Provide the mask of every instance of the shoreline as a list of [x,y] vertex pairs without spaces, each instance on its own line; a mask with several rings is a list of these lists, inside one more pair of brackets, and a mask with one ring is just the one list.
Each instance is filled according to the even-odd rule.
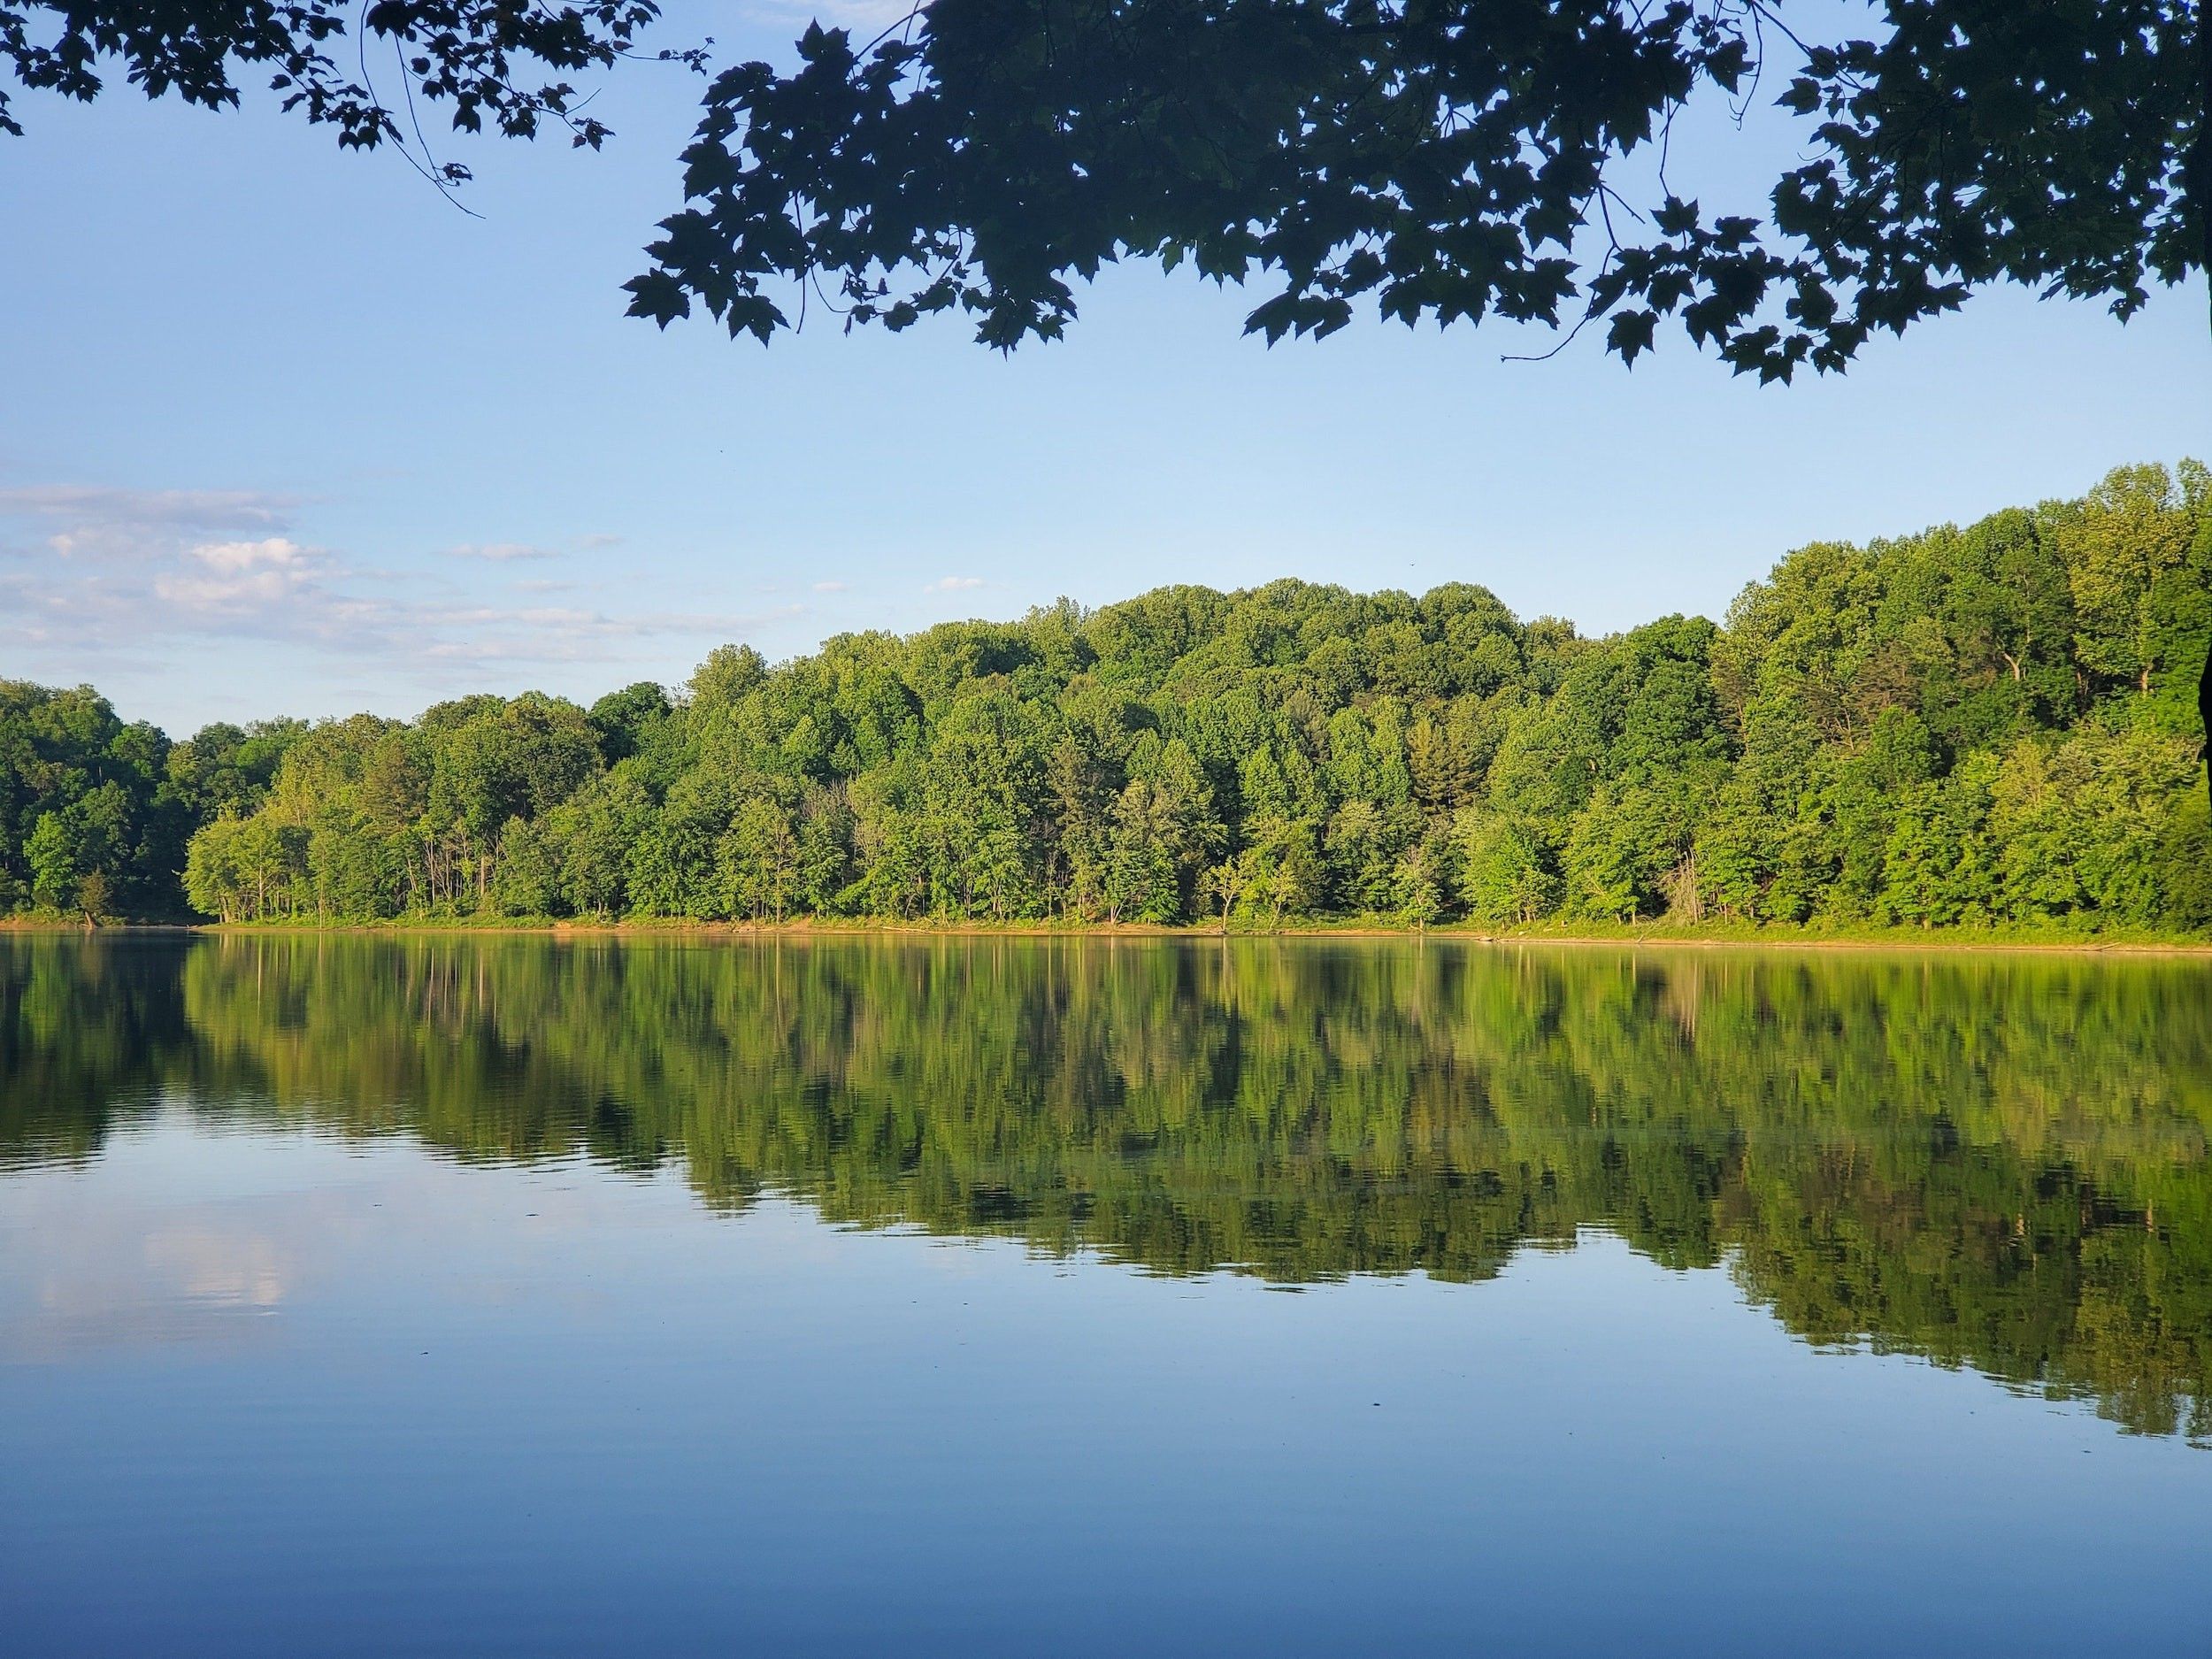
[[778,923],[661,919],[617,921],[419,919],[368,922],[108,923],[91,930],[78,923],[12,917],[0,919],[0,933],[86,935],[207,934],[234,936],[324,934],[538,936],[557,939],[808,940],[813,938],[991,938],[1121,941],[1281,940],[1441,941],[1474,945],[1630,949],[1981,953],[2212,957],[2212,939],[2004,936],[1959,930],[1878,930],[1856,934],[1772,929],[1640,927],[1554,932],[1539,927],[1490,929],[1463,923],[1422,928],[1371,921],[1288,923],[1276,929],[1188,925],[802,918]]

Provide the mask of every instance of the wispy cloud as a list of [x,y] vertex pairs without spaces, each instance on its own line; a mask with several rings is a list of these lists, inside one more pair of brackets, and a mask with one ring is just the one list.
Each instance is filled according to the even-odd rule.
[[165,603],[187,612],[238,616],[314,593],[324,561],[319,553],[282,536],[257,541],[203,543],[187,549],[181,571],[158,572],[152,582],[156,595]]
[[[291,534],[292,498],[232,491],[144,492],[56,486],[0,490],[0,545],[9,525],[29,526],[32,538],[0,565],[0,649],[81,664],[89,641],[104,641],[103,664],[125,643],[143,657],[197,650],[210,639],[249,640],[311,649],[326,657],[373,661],[379,669],[449,678],[468,664],[616,661],[657,656],[656,640],[737,638],[800,612],[796,605],[761,614],[710,609],[641,611],[526,603],[501,606],[437,568],[411,572],[361,565]],[[459,557],[504,563],[553,556],[528,544],[505,543],[449,549]],[[549,594],[567,584],[514,582],[516,594]]]
[[812,591],[822,594],[834,594],[848,591],[849,584],[842,580],[829,580],[814,582],[811,586]]
[[0,516],[59,518],[82,524],[168,529],[187,534],[277,528],[286,525],[299,504],[298,498],[261,492],[221,490],[148,490],[74,485],[46,485],[0,488]]
[[232,541],[199,544],[189,550],[191,559],[218,572],[232,573],[268,569],[288,570],[303,567],[313,555],[287,537],[272,537],[255,541]]
[[764,626],[801,613],[795,604],[772,612],[742,613],[676,611],[625,614],[569,607],[455,609],[441,613],[441,626],[457,635],[430,639],[420,647],[422,656],[433,661],[486,664],[495,662],[569,662],[618,660],[632,654],[619,648],[664,636],[705,635],[721,638],[740,637]]
[[948,575],[926,585],[925,592],[949,592],[977,589],[986,586],[983,579],[971,576]]
[[559,557],[557,550],[527,543],[511,541],[478,544],[460,544],[444,549],[445,556],[453,558],[472,559],[502,563],[523,560],[546,559]]
[[0,488],[0,524],[18,524],[32,539],[0,538],[0,553],[14,559],[55,559],[73,563],[96,563],[162,557],[181,544],[238,536],[266,535],[288,527],[296,498],[252,491],[146,490],[73,485],[43,485]]

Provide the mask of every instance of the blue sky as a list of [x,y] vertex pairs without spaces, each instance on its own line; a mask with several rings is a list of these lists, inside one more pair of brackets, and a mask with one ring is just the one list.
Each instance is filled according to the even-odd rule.
[[[1102,603],[1168,580],[1240,586],[1287,574],[1371,588],[1480,581],[1524,615],[1552,612],[1601,633],[1677,610],[1714,615],[1793,545],[1892,533],[2085,488],[2116,463],[2212,453],[2212,353],[2202,286],[2163,295],[2124,329],[2096,308],[2004,291],[1868,352],[1848,377],[1761,389],[1673,340],[1629,373],[1586,338],[1545,365],[1501,361],[1532,342],[1506,330],[1358,325],[1326,342],[1265,347],[1238,334],[1253,298],[1132,266],[1091,289],[1069,342],[996,357],[952,323],[895,336],[814,327],[765,351],[698,322],[660,334],[620,314],[655,220],[672,209],[698,86],[673,69],[636,65],[611,78],[595,106],[618,133],[609,149],[439,143],[478,172],[458,213],[393,155],[346,156],[259,98],[221,116],[115,94],[91,108],[21,99],[28,134],[0,150],[0,675],[99,685],[124,713],[183,732],[211,718],[414,711],[444,695],[536,687],[586,699],[637,678],[678,682],[715,643],[742,639],[780,659],[839,631],[1015,614],[1061,595]],[[795,27],[789,14],[713,6],[675,12],[664,36],[716,35],[718,58],[779,54]],[[1750,136],[1705,132],[1702,157],[1725,185],[1786,155],[1755,121]]]

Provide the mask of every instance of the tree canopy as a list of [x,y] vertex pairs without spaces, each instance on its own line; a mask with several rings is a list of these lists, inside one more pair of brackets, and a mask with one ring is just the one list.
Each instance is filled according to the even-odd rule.
[[[700,304],[733,330],[766,337],[792,320],[766,280],[819,277],[833,286],[848,319],[902,326],[932,311],[965,311],[989,344],[1061,334],[1077,310],[1069,280],[1129,255],[1276,288],[1247,320],[1270,338],[1339,329],[1363,303],[1404,322],[1498,317],[1568,326],[1603,319],[1608,347],[1632,362],[1668,323],[1762,379],[1843,367],[1870,334],[1955,308],[1974,288],[2001,280],[2108,300],[2124,318],[2205,260],[2204,42],[2199,12],[2183,0],[1874,0],[1870,35],[1803,38],[1791,22],[1838,12],[1776,0],[938,0],[871,45],[816,27],[789,74],[755,62],[718,75],[687,165],[687,208],[667,220],[632,308],[664,322]],[[1701,96],[1748,102],[1774,93],[1801,122],[1798,155],[1760,199],[1725,207],[1678,193],[1667,163],[1676,119]]]
[[[237,105],[242,75],[262,75],[288,111],[334,129],[341,147],[407,146],[417,97],[445,111],[454,130],[534,138],[548,122],[562,127],[578,145],[597,147],[610,134],[606,126],[583,112],[577,88],[561,76],[611,66],[631,53],[637,32],[659,14],[654,0],[591,0],[570,5],[485,0],[0,0],[0,63],[23,86],[88,102],[103,93],[115,68],[151,98],[171,94],[211,110]],[[0,134],[23,130],[4,85],[0,85]],[[466,168],[448,163],[436,174],[442,183],[465,180]],[[342,50],[349,32],[356,50]]]
[[[2212,35],[2192,0],[920,0],[875,40],[812,25],[787,69],[752,61],[714,75],[686,163],[687,205],[666,220],[631,308],[664,324],[695,307],[764,341],[796,320],[793,300],[819,287],[850,325],[962,311],[994,345],[1060,334],[1077,312],[1071,281],[1130,256],[1273,286],[1247,323],[1270,338],[1340,328],[1363,303],[1406,322],[1500,317],[1571,327],[1601,320],[1608,347],[1632,362],[1668,324],[1763,379],[1843,367],[1875,330],[1900,330],[1999,280],[2107,300],[2123,318],[2206,262],[2212,226]],[[654,0],[541,4],[504,0],[0,0],[0,65],[23,85],[90,100],[116,72],[150,95],[224,107],[254,75],[348,147],[401,146],[426,164],[419,104],[463,129],[532,137],[550,123],[592,147],[609,135],[570,77],[615,67],[659,14]],[[1799,121],[1792,159],[1749,201],[1705,200],[1669,169],[1677,121],[1701,101],[1776,102]],[[656,53],[704,68],[703,45]],[[0,132],[21,130],[0,86]]]

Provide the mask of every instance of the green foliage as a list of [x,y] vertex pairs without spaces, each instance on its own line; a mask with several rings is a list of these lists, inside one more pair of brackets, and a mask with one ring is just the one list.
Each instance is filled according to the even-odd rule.
[[148,725],[125,725],[89,687],[55,691],[18,681],[0,680],[0,903],[56,912],[73,911],[82,881],[96,873],[102,903],[116,914],[170,916],[182,909],[175,878],[196,815],[194,796],[175,780],[180,754],[188,760],[200,741],[174,746]]
[[29,869],[31,894],[37,902],[50,909],[65,909],[73,902],[80,872],[76,850],[63,816],[50,811],[41,815],[24,847],[24,859]]
[[[1490,0],[1379,8],[1370,0],[1064,0],[921,4],[869,40],[811,23],[784,67],[747,61],[714,76],[684,162],[684,208],[664,220],[629,308],[664,325],[700,305],[730,331],[766,340],[795,321],[777,298],[832,289],[848,326],[963,313],[990,346],[1060,336],[1076,312],[1072,283],[1127,257],[1276,288],[1245,324],[1268,338],[1334,332],[1363,303],[1396,320],[1603,323],[1605,347],[1632,364],[1666,325],[1763,380],[1842,369],[1877,331],[1901,331],[1994,282],[2103,299],[2123,319],[2205,264],[2204,9],[2193,0],[1913,0],[1838,9],[1733,0]],[[431,152],[419,114],[521,139],[556,130],[590,148],[610,136],[574,82],[649,56],[704,71],[705,46],[643,50],[657,0],[0,0],[0,134],[19,133],[13,84],[90,102],[114,79],[209,109],[234,106],[250,81],[350,150],[395,144],[442,189],[469,175]],[[1768,89],[1797,123],[1794,165],[1746,199],[1728,167],[1695,192],[1671,142],[1686,110],[1718,117]],[[1420,696],[1417,656],[1386,689]]]
[[1476,920],[1500,923],[1530,923],[1550,914],[1557,906],[1562,884],[1550,866],[1540,838],[1526,823],[1502,814],[1468,808],[1455,822],[1454,830],[1459,843],[1462,898],[1468,916]]
[[1523,625],[1482,589],[1454,585],[1419,597],[1283,582],[1232,595],[1171,588],[1091,613],[1064,603],[1010,623],[949,624],[909,638],[848,634],[780,666],[740,646],[715,651],[680,697],[634,685],[585,710],[538,694],[443,703],[410,725],[376,718],[210,728],[181,745],[120,722],[93,693],[0,687],[0,895],[59,915],[96,871],[118,914],[337,920],[519,916],[780,921],[792,916],[1269,926],[1318,916],[1505,924],[1653,921],[2179,931],[2209,926],[2198,733],[2180,714],[2211,632],[2212,489],[2201,467],[2122,469],[2086,497],[1862,547],[1813,544],[1739,597],[1724,626],[1677,616],[1599,641],[1547,618]]
[[[1043,8],[1002,0],[928,6],[864,44],[842,28],[810,27],[788,71],[755,61],[717,75],[687,161],[685,209],[664,220],[649,271],[629,282],[633,313],[665,324],[699,306],[730,331],[767,341],[795,321],[778,298],[810,284],[836,290],[848,325],[964,314],[991,347],[1062,336],[1077,312],[1073,284],[1127,257],[1275,288],[1246,319],[1265,338],[1333,333],[1364,306],[1406,324],[1502,318],[1569,328],[1604,319],[1604,345],[1632,364],[1668,325],[1762,380],[1843,368],[1870,337],[1956,308],[1974,288],[2001,281],[2103,299],[2123,318],[2204,264],[2205,163],[2187,160],[2201,117],[2203,10],[2188,0],[1924,0],[1829,9],[1710,1],[1515,0],[1379,8],[1368,0],[1219,0],[1203,6],[1085,0]],[[1740,177],[1709,179],[1714,200],[1693,195],[1671,140],[1686,107],[1720,111],[1777,88],[1796,128],[1794,165],[1746,199]]]
[[[611,131],[588,113],[565,74],[608,68],[632,54],[634,36],[659,13],[654,0],[589,0],[582,4],[485,5],[475,0],[384,0],[361,6],[336,0],[11,0],[0,5],[0,65],[24,85],[87,102],[99,96],[114,68],[152,96],[169,93],[210,110],[237,105],[242,69],[263,77],[285,110],[334,129],[341,147],[360,149],[390,143],[407,148],[415,103],[448,108],[453,129],[530,138],[544,125],[565,131],[578,146],[598,147]],[[398,111],[380,103],[365,67],[371,43],[406,81]],[[0,86],[0,134],[20,134],[4,85]],[[464,182],[470,175],[459,164],[446,164],[433,174],[442,186]],[[696,65],[697,53],[665,54]]]

